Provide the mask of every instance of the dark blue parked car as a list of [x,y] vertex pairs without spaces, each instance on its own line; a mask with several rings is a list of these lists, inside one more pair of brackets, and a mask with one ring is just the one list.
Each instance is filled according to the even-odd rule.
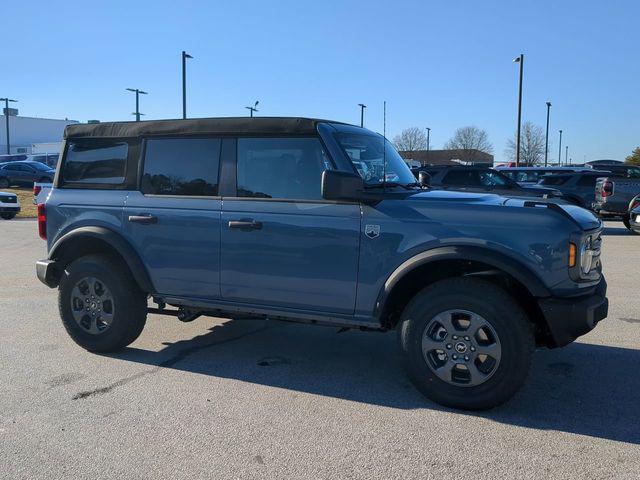
[[33,186],[34,182],[48,183],[52,181],[55,174],[55,170],[48,166],[42,163],[34,161],[14,161],[0,164],[0,188],[7,188],[11,186]]
[[37,277],[48,286],[58,287],[61,318],[73,340],[89,351],[109,352],[131,344],[141,333],[148,313],[172,314],[187,322],[201,315],[231,318],[261,317],[378,331],[397,330],[408,373],[417,387],[430,398],[445,405],[469,409],[489,408],[508,400],[524,383],[534,346],[560,347],[592,329],[607,313],[606,285],[600,264],[601,222],[590,212],[572,205],[559,205],[543,199],[509,198],[492,194],[426,190],[415,178],[389,142],[366,129],[335,122],[301,118],[233,118],[70,125],[66,130],[64,151],[52,191],[39,207],[39,231],[48,242],[48,258],[37,263]]

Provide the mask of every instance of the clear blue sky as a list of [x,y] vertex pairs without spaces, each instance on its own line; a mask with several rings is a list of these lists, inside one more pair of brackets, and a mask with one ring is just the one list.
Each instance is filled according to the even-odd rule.
[[189,115],[194,117],[246,115],[244,107],[260,99],[260,115],[289,115],[312,116],[359,123],[359,102],[367,104],[365,125],[382,133],[382,101],[387,100],[387,137],[409,126],[432,127],[432,146],[439,149],[457,127],[474,124],[488,131],[498,161],[503,158],[506,141],[515,131],[518,69],[511,59],[524,52],[525,58],[523,119],[545,126],[546,100],[553,101],[551,121],[552,159],[557,156],[557,131],[561,128],[574,161],[602,158],[622,159],[640,144],[640,1],[617,1],[397,1],[208,1],[48,2],[5,0],[2,7],[0,95],[19,99],[20,115],[105,121],[131,119],[135,98],[124,88],[137,87],[150,92],[140,102],[146,119],[175,118],[181,115],[180,53],[183,48],[196,57],[188,64]]

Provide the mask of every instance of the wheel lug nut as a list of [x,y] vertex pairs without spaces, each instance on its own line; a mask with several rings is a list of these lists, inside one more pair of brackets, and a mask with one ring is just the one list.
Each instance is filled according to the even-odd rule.
[[465,361],[469,361],[469,356],[465,356],[464,359]]
[[458,338],[457,334],[456,336],[455,334],[452,338],[454,339],[452,340],[457,340]]
[[471,346],[470,349],[473,353],[476,349],[474,348],[476,347]]
[[470,339],[470,337],[466,336],[463,338],[467,341],[471,340]]
[[453,360],[457,360],[458,356],[457,358],[457,355],[453,354],[455,355],[452,355]]
[[451,344],[447,344],[446,347],[447,349],[451,349],[452,347],[452,345]]

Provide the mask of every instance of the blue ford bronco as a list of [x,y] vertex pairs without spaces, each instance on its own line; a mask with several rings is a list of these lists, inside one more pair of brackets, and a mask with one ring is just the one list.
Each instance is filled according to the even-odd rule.
[[429,398],[444,405],[466,409],[487,409],[508,400],[524,383],[535,346],[560,347],[589,331],[607,315],[606,285],[600,262],[601,223],[591,212],[573,205],[559,205],[551,201],[501,197],[493,194],[429,190],[426,174],[418,182],[393,147],[379,134],[344,123],[306,118],[213,118],[71,125],[66,128],[64,150],[52,189],[38,209],[39,234],[47,240],[49,258],[36,262],[37,276],[47,287],[58,287],[59,309],[64,327],[75,342],[91,352],[110,352],[127,346],[141,334],[148,313],[174,315],[186,322],[202,315],[234,319],[266,318],[375,331],[396,330],[409,378]]

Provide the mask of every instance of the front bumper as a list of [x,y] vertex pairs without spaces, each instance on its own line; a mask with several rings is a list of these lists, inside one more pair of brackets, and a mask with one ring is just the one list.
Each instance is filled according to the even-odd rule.
[[46,259],[47,260],[40,260],[36,262],[36,271],[38,279],[47,286],[51,288],[54,288],[58,286],[60,275],[55,261]]
[[15,204],[11,206],[8,206],[8,204],[0,204],[0,213],[16,213],[16,214],[20,212],[20,206]]
[[564,346],[592,330],[599,322],[608,316],[608,300],[606,296],[607,286],[604,275],[595,290],[590,294],[577,297],[567,298],[554,297],[539,299],[538,303],[546,321],[556,347]]

